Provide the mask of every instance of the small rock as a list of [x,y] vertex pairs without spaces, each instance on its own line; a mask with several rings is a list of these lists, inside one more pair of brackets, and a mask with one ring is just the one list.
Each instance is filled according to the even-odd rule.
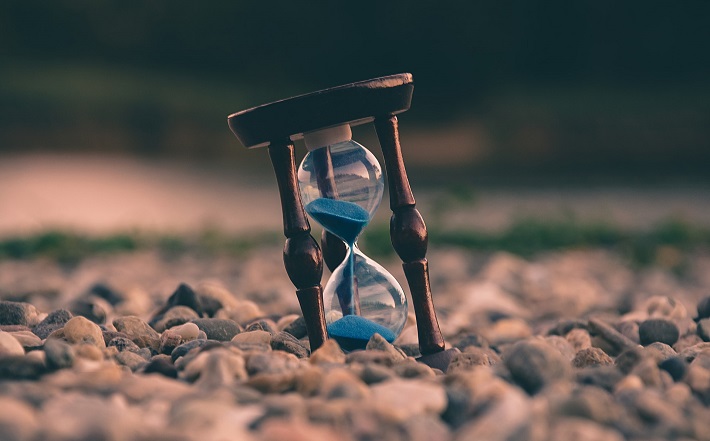
[[253,331],[247,331],[240,333],[236,335],[232,338],[231,342],[239,345],[243,344],[246,345],[267,345],[270,349],[271,345],[272,336],[269,332],[258,330]]
[[40,360],[27,356],[12,355],[0,357],[0,379],[33,380],[37,379],[46,372],[45,364]]
[[237,300],[236,305],[222,308],[215,315],[216,318],[230,319],[240,324],[247,324],[260,317],[264,317],[264,314],[255,302],[248,300]]
[[366,345],[366,350],[375,350],[384,352],[390,355],[393,361],[402,360],[406,359],[408,357],[403,352],[390,343],[383,337],[379,333],[374,333]]
[[671,357],[659,363],[659,368],[669,373],[672,379],[676,382],[680,381],[686,376],[688,369],[688,365],[683,358],[675,356],[676,357]]
[[[240,306],[240,302],[232,293],[219,283],[209,282],[203,282],[198,284],[194,287],[194,291],[199,299],[205,314],[210,317],[214,317],[217,312],[223,309],[235,309]],[[233,318],[229,317],[230,319],[234,320]]]
[[395,377],[395,372],[391,369],[385,366],[372,363],[370,363],[365,365],[360,373],[360,377],[363,382],[369,385],[379,383],[390,379]]
[[692,335],[687,335],[680,338],[678,342],[672,346],[674,350],[678,353],[682,352],[688,348],[695,346],[704,342],[699,336],[695,334],[690,334]]
[[36,308],[31,304],[22,302],[0,301],[0,325],[15,325],[32,326],[36,324],[38,314]]
[[200,329],[196,324],[192,323],[185,323],[185,324],[169,328],[171,332],[176,334],[180,336],[184,342],[192,340],[197,339]]
[[316,365],[324,364],[343,363],[345,362],[346,357],[337,342],[333,339],[328,339],[322,346],[312,353],[309,362]]
[[255,353],[248,357],[246,365],[247,371],[249,375],[264,374],[278,374],[290,372],[296,370],[300,365],[299,359],[295,355],[281,351],[271,351],[273,352]]
[[626,376],[617,383],[613,392],[617,395],[623,394],[630,391],[638,391],[643,390],[645,386],[643,381],[636,375],[631,374]]
[[127,316],[114,319],[113,322],[114,327],[120,332],[124,333],[135,343],[142,348],[146,347],[151,349],[153,351],[158,352],[160,347],[160,335],[151,327],[147,323],[135,316]]
[[172,330],[166,330],[161,334],[160,341],[160,348],[159,350],[160,354],[171,354],[174,349],[180,345],[183,341],[182,337],[176,333],[172,332]]
[[602,366],[598,367],[581,369],[576,372],[577,382],[584,385],[592,385],[603,389],[612,392],[617,384],[625,375],[617,369],[612,367]]
[[499,360],[493,359],[488,351],[472,346],[467,346],[466,351],[454,355],[447,369],[448,374],[467,371],[477,366],[490,366],[497,363]]
[[372,401],[380,407],[386,408],[398,417],[402,421],[417,415],[426,414],[439,415],[446,409],[447,401],[447,396],[444,388],[440,385],[423,380],[402,380],[394,379],[389,381],[376,384],[371,387]]
[[452,344],[453,346],[458,348],[463,352],[467,347],[472,346],[481,348],[485,348],[489,347],[489,343],[485,338],[478,334],[474,333],[466,333],[456,338]]
[[244,359],[241,355],[226,349],[222,348],[200,353],[194,360],[188,364],[184,371],[185,377],[189,379],[197,378],[195,385],[200,389],[205,390],[215,390],[222,387],[229,386],[240,380],[246,380],[248,377]]
[[300,358],[306,358],[310,355],[310,351],[302,343],[289,333],[283,332],[278,332],[272,336],[271,347],[275,350],[281,350],[295,355]]
[[591,347],[591,337],[586,329],[574,328],[568,332],[565,336],[567,340],[572,346],[575,352]]
[[408,357],[417,358],[421,356],[421,352],[418,344],[400,344],[395,346],[404,353]]
[[354,351],[346,355],[346,363],[349,364],[359,363],[364,365],[371,363],[387,366],[392,366],[395,360],[394,361],[391,353],[379,350],[357,350],[359,351]]
[[552,335],[557,335],[564,336],[576,329],[587,330],[588,328],[588,323],[586,320],[578,319],[561,319],[550,329],[549,334]]
[[135,371],[142,366],[146,364],[146,360],[142,357],[134,352],[128,351],[123,351],[116,354],[115,358],[118,363],[125,366],[129,367],[133,371]]
[[249,324],[244,330],[249,331],[260,330],[268,332],[273,335],[279,332],[275,323],[272,320],[264,319]]
[[337,368],[327,371],[322,379],[319,394],[328,400],[335,399],[362,400],[370,395],[370,391],[364,383],[350,370],[341,368]]
[[42,339],[46,339],[51,333],[61,328],[73,317],[71,313],[63,308],[52,312],[32,329],[33,333]]
[[107,316],[111,313],[112,309],[111,305],[106,300],[92,296],[82,297],[75,300],[69,305],[69,309],[74,316],[82,316],[97,324],[104,324]]
[[169,328],[184,324],[200,317],[194,310],[186,306],[179,305],[170,308],[165,313],[161,315],[155,320],[151,320],[150,325],[158,332],[162,332]]
[[614,397],[606,390],[596,387],[587,386],[574,390],[572,393],[560,406],[559,413],[566,416],[579,417],[586,418],[604,424],[610,424],[614,423],[623,410],[619,404],[615,402]]
[[558,350],[563,357],[570,361],[574,359],[576,353],[570,342],[563,337],[555,335],[545,336],[544,340],[551,346]]
[[645,350],[649,355],[653,357],[656,362],[659,363],[671,357],[677,356],[676,352],[673,348],[666,344],[659,342],[654,342],[646,347]]
[[171,358],[174,363],[179,357],[184,356],[193,349],[202,347],[211,341],[207,340],[203,340],[197,339],[199,340],[193,340],[189,342],[182,344],[174,349],[171,354]]
[[25,348],[36,348],[42,346],[42,340],[35,334],[28,330],[26,331],[18,331],[9,333]]
[[25,355],[25,351],[21,343],[16,339],[8,332],[0,331],[0,356],[21,356]]
[[503,354],[503,360],[515,382],[530,394],[535,394],[545,386],[555,381],[567,378],[570,374],[568,362],[559,352],[542,341],[534,340],[517,342]]
[[74,351],[77,357],[83,358],[88,360],[99,361],[103,360],[103,353],[101,349],[94,345],[90,343],[81,343],[74,346]]
[[46,355],[46,363],[48,368],[53,369],[61,369],[73,367],[75,356],[72,346],[59,339],[48,339],[45,343],[43,349]]
[[633,369],[636,365],[649,356],[649,354],[639,347],[636,347],[623,352],[616,358],[615,363],[616,367],[624,374],[629,374]]
[[710,318],[710,296],[706,297],[705,297],[699,301],[697,305],[698,319],[701,319]]
[[107,347],[116,347],[118,351],[128,350],[133,352],[137,352],[140,348],[131,340],[127,337],[122,337],[118,336],[120,337],[115,337],[111,339],[107,345]]
[[710,342],[710,318],[705,318],[700,320],[697,324],[697,334],[702,340],[706,342]]
[[650,318],[663,318],[669,320],[678,320],[687,317],[687,311],[683,304],[670,297],[662,296],[653,296],[646,301],[642,308],[646,310]]
[[618,324],[617,328],[621,334],[628,338],[632,341],[636,343],[640,343],[639,330],[639,325],[635,321],[627,320],[622,322]]
[[193,289],[188,285],[182,282],[167,300],[165,309],[166,311],[172,307],[177,306],[186,306],[195,311],[198,315],[202,316],[203,310],[200,299]]
[[115,290],[109,286],[103,283],[94,284],[89,290],[88,294],[102,299],[106,301],[111,305],[114,306],[124,301],[124,295],[120,292]]
[[0,439],[7,441],[31,441],[37,439],[36,434],[39,428],[39,422],[35,411],[32,407],[21,401],[11,397],[4,396],[0,398],[0,409],[3,409],[0,413]]
[[644,347],[654,342],[659,342],[671,345],[675,344],[678,340],[680,335],[677,325],[670,320],[662,319],[649,319],[642,322],[639,327],[639,332],[640,342]]
[[152,360],[144,367],[143,372],[146,374],[157,373],[166,377],[174,379],[178,377],[178,372],[174,365],[169,358],[162,358],[162,356],[157,356]]
[[303,316],[299,316],[287,326],[282,330],[292,335],[296,338],[299,339],[303,338],[307,336],[307,329],[305,320]]
[[62,329],[63,337],[71,344],[75,344],[88,343],[100,348],[106,347],[102,332],[98,325],[83,317],[77,316],[69,320]]
[[393,366],[393,370],[400,378],[420,378],[435,377],[436,375],[432,369],[432,368],[423,363],[418,362],[412,359],[408,359],[397,363]]
[[614,361],[602,350],[592,346],[591,348],[583,349],[578,352],[577,353],[572,361],[572,365],[577,368],[582,368],[600,366],[610,366],[614,364]]
[[697,357],[701,354],[706,352],[710,352],[710,342],[702,342],[684,349],[678,354],[685,359],[689,363],[693,361]]
[[195,319],[190,322],[194,323],[200,330],[204,331],[208,339],[220,341],[229,341],[236,335],[241,332],[240,326],[234,321],[226,319],[206,318],[202,319]]

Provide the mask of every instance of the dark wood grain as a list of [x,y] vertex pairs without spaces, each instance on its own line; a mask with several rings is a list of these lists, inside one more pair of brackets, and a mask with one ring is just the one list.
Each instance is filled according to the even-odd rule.
[[284,229],[284,233],[287,239],[284,247],[283,258],[287,274],[297,289],[297,295],[309,334],[311,350],[317,349],[326,339],[325,319],[323,306],[321,281],[323,269],[323,259],[320,247],[310,233],[310,226],[303,207],[297,181],[294,150],[294,145],[288,138],[270,143],[269,152],[271,160],[276,175],[281,201]]
[[383,153],[389,183],[390,205],[393,213],[390,224],[390,233],[393,247],[403,261],[403,267],[410,289],[417,322],[420,352],[424,356],[444,351],[445,343],[439,327],[433,303],[429,279],[428,263],[425,257],[428,243],[428,235],[425,224],[416,206],[404,165],[399,138],[397,116],[388,115],[375,119],[375,126]]

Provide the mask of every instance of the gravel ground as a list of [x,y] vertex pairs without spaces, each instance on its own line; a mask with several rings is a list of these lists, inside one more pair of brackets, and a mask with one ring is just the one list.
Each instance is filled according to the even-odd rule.
[[[17,440],[583,440],[710,439],[710,253],[694,253],[681,273],[659,268],[634,268],[611,252],[596,250],[554,252],[528,260],[504,253],[483,255],[457,250],[434,249],[430,254],[434,295],[442,329],[449,345],[461,350],[445,373],[417,363],[416,330],[413,314],[394,346],[375,335],[365,350],[345,354],[332,340],[311,354],[293,291],[283,269],[279,247],[266,247],[238,257],[184,255],[170,258],[153,251],[89,258],[69,267],[48,260],[0,262],[0,369],[0,440]],[[383,262],[399,280],[404,280],[396,260]]]

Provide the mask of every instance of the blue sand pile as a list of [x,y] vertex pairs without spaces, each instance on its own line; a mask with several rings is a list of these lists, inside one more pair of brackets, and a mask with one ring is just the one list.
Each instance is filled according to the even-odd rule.
[[324,198],[318,198],[306,205],[305,210],[310,215],[326,229],[342,239],[352,247],[352,245],[370,220],[370,213],[355,203],[340,200]]
[[336,340],[343,349],[349,351],[360,349],[364,349],[372,336],[376,333],[380,334],[386,340],[391,343],[396,339],[396,335],[389,329],[377,323],[357,315],[347,315],[327,326],[327,331],[330,337]]

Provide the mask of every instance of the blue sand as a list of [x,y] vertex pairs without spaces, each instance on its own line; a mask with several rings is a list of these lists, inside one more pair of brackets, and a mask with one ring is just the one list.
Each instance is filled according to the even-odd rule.
[[370,220],[370,213],[355,203],[340,200],[324,198],[318,198],[306,205],[305,210],[310,215],[326,229],[337,236],[344,240],[348,245],[352,245]]
[[346,289],[338,292],[342,305],[350,305],[342,311],[344,315],[354,314],[357,308],[354,302],[354,256],[353,249],[355,241],[370,220],[369,212],[353,202],[324,198],[317,198],[305,206],[305,211],[327,230],[344,240],[349,247],[346,265],[343,269],[343,276],[347,284]]
[[391,343],[396,339],[396,335],[389,329],[377,323],[357,315],[347,315],[342,318],[334,322],[327,326],[328,334],[338,342],[342,339],[355,340],[363,342],[363,346],[367,344],[371,337],[376,333],[380,334],[386,340]]

